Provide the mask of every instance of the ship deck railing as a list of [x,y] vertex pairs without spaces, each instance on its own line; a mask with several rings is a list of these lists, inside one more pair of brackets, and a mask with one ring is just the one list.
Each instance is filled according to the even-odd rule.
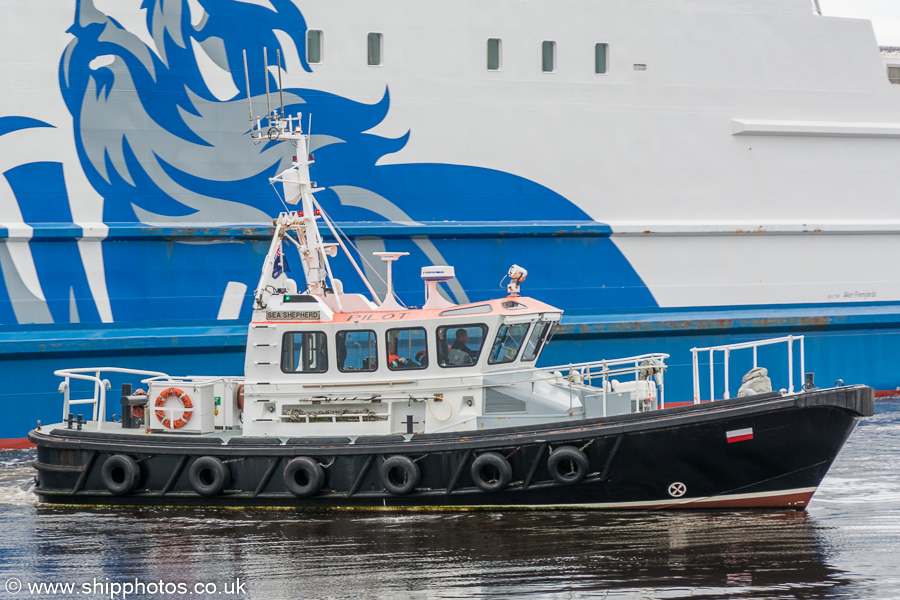
[[[607,393],[614,391],[611,384],[617,378],[633,378],[635,382],[652,377],[656,380],[658,388],[658,408],[665,408],[663,376],[669,354],[653,353],[617,359],[591,361],[544,367],[520,366],[508,369],[484,372],[479,374],[489,379],[480,383],[473,383],[462,377],[457,384],[450,384],[445,380],[440,382],[440,389],[444,392],[454,389],[483,389],[523,383],[549,382],[569,387],[571,399],[578,393],[589,391],[602,395],[605,415]],[[64,395],[62,416],[65,421],[74,405],[92,405],[91,420],[96,422],[98,431],[102,430],[106,412],[106,392],[111,389],[110,381],[103,376],[112,373],[143,376],[142,383],[164,382],[173,384],[211,385],[219,381],[235,378],[222,376],[197,376],[175,377],[162,372],[118,367],[86,367],[53,371],[54,375],[63,378],[57,390]],[[93,394],[89,397],[73,397],[70,383],[72,379],[93,382]],[[516,376],[509,381],[490,381],[490,378],[502,378]],[[407,399],[411,396],[404,392],[397,399]],[[343,415],[363,419],[362,415]]]
[[[604,417],[607,413],[607,394],[614,391],[612,384],[616,377],[632,378],[636,383],[641,380],[653,378],[656,382],[658,390],[658,408],[665,409],[665,397],[664,374],[667,368],[665,361],[671,355],[663,353],[651,353],[618,359],[571,363],[566,366],[558,366],[535,368],[535,370],[561,377],[568,382],[571,391],[580,385],[588,386],[599,389],[602,396],[602,410]],[[562,369],[568,369],[568,374],[562,376]],[[594,382],[599,379],[599,386]]]
[[758,351],[759,347],[781,344],[786,344],[786,355],[788,375],[788,386],[785,391],[789,394],[794,394],[794,349],[795,341],[799,346],[799,359],[800,373],[805,374],[805,353],[804,336],[789,335],[787,336],[756,341],[722,345],[702,348],[692,348],[693,390],[693,401],[695,405],[701,403],[701,393],[699,359],[700,353],[709,353],[709,401],[715,400],[715,353],[723,352],[724,388],[723,399],[730,399],[729,382],[729,369],[731,352],[742,350],[752,350],[753,369],[758,368]]
[[[63,369],[54,371],[54,375],[63,378],[57,391],[64,394],[63,411],[63,422],[68,418],[72,405],[92,405],[92,420],[97,422],[97,431],[102,430],[106,412],[106,392],[112,388],[108,379],[101,378],[101,374],[112,373],[139,375],[150,377],[145,381],[162,379],[171,380],[170,376],[162,372],[115,367],[84,367],[86,368]],[[71,383],[72,379],[88,381],[93,382],[93,395],[89,398],[72,398]]]

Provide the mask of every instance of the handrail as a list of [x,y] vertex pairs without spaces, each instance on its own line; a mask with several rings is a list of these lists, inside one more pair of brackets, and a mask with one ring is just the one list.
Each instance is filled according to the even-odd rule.
[[[531,383],[547,380],[547,376],[559,376],[563,370],[568,370],[568,374],[561,377],[567,381],[571,391],[580,385],[593,386],[593,379],[602,378],[603,412],[606,415],[606,399],[610,378],[618,376],[633,375],[636,382],[640,380],[642,371],[649,368],[659,370],[654,374],[659,388],[659,407],[665,408],[663,373],[667,368],[664,361],[670,357],[667,353],[654,353],[616,359],[591,361],[546,367],[522,366],[479,373],[482,378],[515,374],[521,375],[514,383]],[[147,384],[159,381],[190,382],[196,385],[205,386],[230,378],[221,376],[175,377],[162,372],[116,367],[86,367],[53,371],[54,375],[65,378],[59,387],[59,392],[64,393],[63,420],[67,418],[70,405],[93,404],[93,420],[97,422],[97,431],[102,430],[106,412],[106,392],[110,387],[109,380],[100,378],[103,373],[119,373],[149,376],[141,382]],[[76,379],[94,382],[94,393],[91,399],[72,399],[70,395],[70,379]],[[455,386],[445,381],[440,383],[440,390],[482,388],[494,387],[506,383],[471,383],[469,377],[464,377]],[[419,380],[420,385],[427,390],[429,380]],[[324,383],[315,387],[328,388],[332,384]],[[656,361],[649,365],[641,365],[648,360]],[[385,398],[383,390],[376,390],[381,397]],[[359,382],[363,385],[377,385],[377,382],[368,384]]]
[[[67,418],[71,404],[93,404],[93,419],[97,424],[97,431],[101,431],[106,412],[106,391],[111,388],[109,380],[100,378],[101,373],[121,373],[170,378],[167,374],[161,372],[113,367],[86,367],[71,369],[61,369],[53,372],[55,376],[63,377],[64,381],[60,383],[59,392],[64,393],[63,420]],[[94,396],[90,399],[71,400],[70,379],[76,379],[94,382]],[[86,373],[95,373],[90,376]]]
[[[649,369],[657,369],[657,381],[659,389],[658,403],[660,409],[665,408],[664,373],[666,369],[665,361],[671,355],[663,353],[652,353],[618,359],[594,361],[570,364],[567,378],[570,382],[570,386],[575,383],[579,383],[576,378],[590,386],[595,377],[601,377],[602,405],[602,413],[605,417],[607,413],[607,396],[610,377],[618,375],[634,375],[635,383],[641,380],[641,371]],[[559,367],[546,367],[538,370],[552,372],[559,369]],[[594,368],[599,368],[599,373],[592,372]],[[655,375],[651,372],[647,377]]]
[[700,403],[699,359],[699,352],[709,352],[710,388],[710,401],[714,400],[715,392],[714,356],[716,351],[722,351],[724,355],[724,399],[730,399],[729,384],[729,362],[731,350],[753,349],[753,369],[758,367],[758,355],[757,351],[759,347],[783,343],[787,343],[788,383],[787,393],[794,394],[793,373],[794,369],[793,348],[794,341],[800,341],[800,373],[805,373],[805,349],[804,336],[789,335],[782,337],[756,341],[722,345],[702,348],[692,348],[693,388],[693,398],[694,404]]

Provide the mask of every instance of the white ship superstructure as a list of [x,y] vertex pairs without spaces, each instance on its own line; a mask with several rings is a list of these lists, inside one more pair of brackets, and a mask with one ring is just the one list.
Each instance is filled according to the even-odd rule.
[[[612,229],[614,240],[662,306],[766,305],[900,299],[900,278],[885,272],[880,258],[897,252],[900,217],[892,175],[900,158],[900,88],[889,82],[869,22],[816,15],[808,0],[732,2],[622,1],[549,4],[496,2],[438,3],[402,2],[361,4],[349,21],[328,2],[308,2],[302,8],[310,28],[323,31],[323,57],[310,78],[313,87],[372,102],[390,85],[392,111],[376,131],[390,136],[412,131],[405,149],[382,160],[387,163],[454,162],[463,154],[472,164],[521,175],[551,188]],[[383,64],[372,68],[365,63],[367,32],[383,33]],[[487,39],[501,39],[501,68],[487,69]],[[556,44],[553,72],[542,72],[542,43]],[[595,44],[608,45],[606,73],[595,73]]]

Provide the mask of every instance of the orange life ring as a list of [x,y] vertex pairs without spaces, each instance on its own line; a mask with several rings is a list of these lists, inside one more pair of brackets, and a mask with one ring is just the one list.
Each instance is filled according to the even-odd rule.
[[155,407],[163,407],[168,399],[173,397],[178,399],[185,410],[180,418],[173,421],[167,417],[164,411],[160,410],[155,411],[156,417],[165,428],[174,429],[178,429],[185,426],[192,416],[192,411],[186,409],[192,409],[193,407],[190,397],[182,390],[177,388],[167,388],[158,396],[155,402]]
[[243,411],[244,401],[244,385],[240,385],[237,389],[236,394],[236,400],[237,406],[240,411]]

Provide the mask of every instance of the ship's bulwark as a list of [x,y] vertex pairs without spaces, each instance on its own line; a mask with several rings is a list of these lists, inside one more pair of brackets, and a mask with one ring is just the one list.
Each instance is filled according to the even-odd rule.
[[[858,386],[804,392],[787,398],[774,394],[756,398],[722,401],[714,408],[704,405],[555,426],[525,427],[460,434],[414,435],[408,442],[401,436],[362,436],[351,444],[347,438],[308,438],[287,440],[256,438],[166,436],[78,431],[59,425],[29,435],[38,446],[36,493],[49,503],[286,506],[316,509],[382,507],[551,507],[566,506],[669,509],[761,507],[804,508],[859,419],[874,413],[873,390]],[[325,485],[319,494],[300,499],[289,492],[284,481],[284,465],[297,456],[309,457],[325,467]],[[474,458],[490,451],[506,457],[513,470],[509,486],[498,492],[480,492],[469,471]],[[405,455],[417,463],[422,477],[416,489],[405,496],[387,493],[378,468],[389,456]],[[203,457],[218,457],[228,467],[228,485],[217,496],[198,496],[189,483],[190,466]],[[107,493],[102,473],[104,462],[121,453],[136,459],[141,475],[134,491],[120,496]],[[588,475],[579,484],[565,485],[555,482],[547,463],[553,451],[567,446],[583,452],[589,461]]]

